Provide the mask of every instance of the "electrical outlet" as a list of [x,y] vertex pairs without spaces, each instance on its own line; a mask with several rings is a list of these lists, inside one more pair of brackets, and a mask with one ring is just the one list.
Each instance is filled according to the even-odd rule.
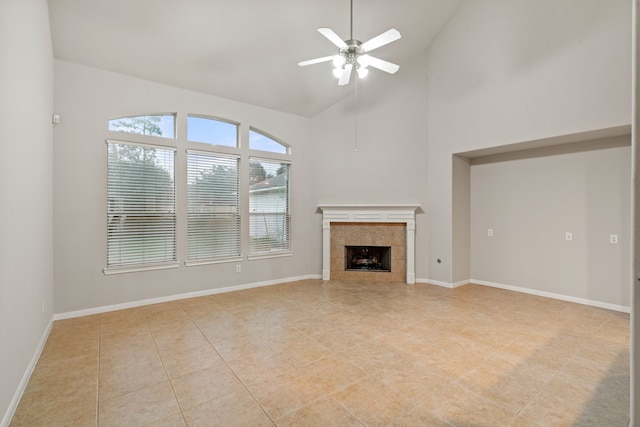
[[572,241],[573,237],[572,232],[566,232],[565,235],[565,240],[568,241]]
[[618,235],[614,234],[613,234],[609,236],[611,237],[610,238],[609,242],[612,244],[618,244]]
[[494,232],[493,229],[489,228],[487,231],[487,236],[492,237]]
[[236,266],[236,273],[240,273],[241,271],[241,266],[242,265],[238,264]]

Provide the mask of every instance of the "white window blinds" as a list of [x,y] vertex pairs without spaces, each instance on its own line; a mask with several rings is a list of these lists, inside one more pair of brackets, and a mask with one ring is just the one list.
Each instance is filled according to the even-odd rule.
[[289,175],[290,163],[280,161],[254,158],[250,158],[250,187],[249,191],[250,231],[250,255],[266,255],[290,250],[290,226],[289,191]]
[[174,167],[175,157],[174,149],[164,147],[140,145],[108,141],[108,180],[107,187],[108,199],[107,268],[129,267],[172,262],[176,262],[176,217]]
[[218,258],[240,256],[240,220],[239,197],[239,158],[234,156],[195,151],[189,150],[187,154],[188,204],[188,248],[187,261],[214,260]]

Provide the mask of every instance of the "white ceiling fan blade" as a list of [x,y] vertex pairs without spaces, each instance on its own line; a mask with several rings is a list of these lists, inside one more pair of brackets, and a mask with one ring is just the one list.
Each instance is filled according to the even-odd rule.
[[318,28],[318,31],[339,48],[344,48],[345,50],[348,46],[334,31],[328,28]]
[[377,36],[362,44],[361,47],[365,52],[368,52],[399,39],[401,38],[401,34],[397,30],[393,28]]
[[326,62],[333,60],[333,56],[328,56],[326,57],[317,58],[313,59],[299,62],[298,65],[301,66],[305,66],[319,63]]
[[339,80],[338,85],[347,85],[349,82],[353,66],[352,64],[346,64],[343,70]]
[[393,74],[399,70],[399,65],[373,57],[369,56],[368,61],[369,59],[369,66],[373,67],[391,74]]

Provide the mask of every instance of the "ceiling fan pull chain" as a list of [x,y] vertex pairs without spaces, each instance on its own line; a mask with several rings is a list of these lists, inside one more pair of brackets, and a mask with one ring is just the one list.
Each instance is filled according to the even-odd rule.
[[354,151],[357,152],[358,150],[358,96],[358,80],[360,79],[355,79],[355,83],[354,104],[354,115],[355,129],[354,134],[355,132]]

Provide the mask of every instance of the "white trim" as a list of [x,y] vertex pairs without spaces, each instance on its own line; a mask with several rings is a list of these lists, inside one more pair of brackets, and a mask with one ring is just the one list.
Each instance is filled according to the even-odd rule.
[[195,266],[207,265],[212,264],[218,264],[235,262],[239,262],[243,261],[243,256],[234,256],[236,257],[219,258],[215,259],[203,260],[196,260],[190,261],[188,260],[184,262],[184,265],[188,267]]
[[285,155],[290,156],[291,154],[291,145],[286,143],[280,139],[275,137],[274,136],[259,129],[249,125],[249,133],[252,132],[256,133],[262,136],[272,140],[285,148],[285,153],[281,153],[269,151],[253,149],[250,146],[250,134],[247,142],[247,146],[251,151],[260,152],[267,154]]
[[256,260],[267,259],[283,257],[288,257],[293,256],[293,252],[289,251],[283,251],[285,252],[281,252],[260,254],[250,255],[246,257],[250,261]]
[[543,291],[515,286],[502,284],[474,279],[470,279],[470,283],[485,286],[519,292],[539,296],[565,301],[616,311],[626,313],[630,313],[630,307],[581,298]]
[[613,304],[570,296],[527,288],[473,279],[454,283],[444,282],[428,279],[417,279],[415,283],[429,284],[452,289],[469,284],[474,284],[534,295],[553,299],[576,303],[584,305],[607,309],[625,313],[630,313],[630,307]]
[[[267,162],[272,162],[283,163],[288,165],[291,166],[292,162],[289,156],[285,159],[272,158],[267,156],[268,157],[263,157],[254,155],[250,155],[248,160]],[[284,155],[285,154],[280,153],[270,152],[259,150],[251,150],[254,151],[259,151],[263,153],[268,153]]]
[[453,289],[471,283],[467,280],[454,283],[453,283],[438,281],[430,279],[419,279],[419,283],[431,284],[432,285],[439,286],[451,289]]
[[[188,154],[192,153],[196,154],[209,155],[207,156],[215,155],[232,159],[241,159],[241,155],[233,153],[227,153],[215,151],[209,151],[201,149],[197,149],[187,148],[184,153]],[[233,148],[235,147],[223,146],[229,148]],[[207,142],[202,144],[208,144]],[[208,145],[213,145],[212,143]],[[194,141],[189,141],[192,142]]]
[[180,263],[174,262],[169,264],[153,265],[149,265],[137,267],[131,267],[127,268],[117,267],[107,268],[103,269],[103,274],[108,275],[124,273],[128,273],[146,271],[167,269],[178,268]]
[[39,342],[35,352],[30,362],[25,371],[17,389],[1,422],[0,423],[0,427],[8,427],[13,417],[24,392],[34,370],[40,357],[46,343],[54,322],[54,318],[52,317],[47,326]]
[[[177,153],[177,148],[175,147],[175,143],[171,145],[154,144],[134,142],[125,140],[107,139],[104,141],[108,144],[127,145],[131,145],[139,147],[146,148],[154,149],[159,148],[169,150]],[[124,133],[127,135],[131,135],[148,136],[148,135],[135,134],[131,133]],[[170,141],[175,141],[175,139],[171,139],[166,137],[159,137],[164,138]],[[156,135],[152,138],[158,138]]]
[[376,210],[411,210],[412,212],[418,209],[422,205],[415,203],[406,203],[402,204],[319,204],[317,207],[324,211],[325,210],[331,211],[336,210],[351,211],[360,209],[369,210],[373,209]]
[[235,291],[261,287],[287,283],[292,282],[311,279],[321,279],[321,275],[306,275],[301,276],[272,280],[212,289],[191,292],[187,293],[130,302],[68,312],[55,314],[54,313],[53,320],[60,320],[115,311],[119,310],[172,301]]
[[462,281],[456,282],[452,284],[453,289],[454,288],[457,288],[471,283],[471,281],[469,280],[464,280]]

